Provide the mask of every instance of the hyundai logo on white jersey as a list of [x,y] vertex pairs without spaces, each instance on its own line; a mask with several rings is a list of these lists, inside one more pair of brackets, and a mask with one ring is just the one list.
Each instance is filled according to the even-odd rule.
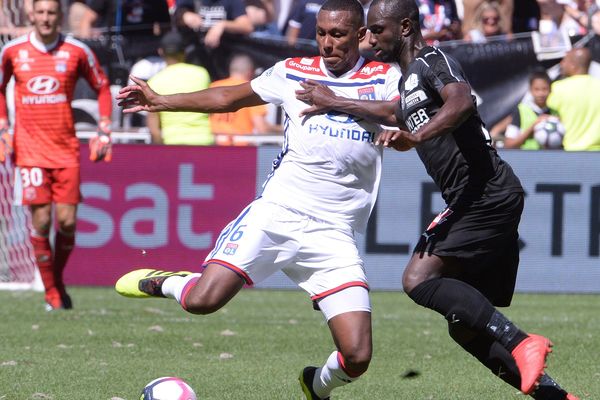
[[40,95],[45,95],[53,93],[57,91],[60,86],[59,81],[55,78],[51,76],[44,75],[40,75],[32,78],[27,82],[27,87],[30,92]]

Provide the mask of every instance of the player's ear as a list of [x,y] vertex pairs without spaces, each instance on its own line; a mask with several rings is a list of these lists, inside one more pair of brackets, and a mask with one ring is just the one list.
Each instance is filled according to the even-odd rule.
[[358,38],[361,43],[364,39],[365,39],[367,31],[367,27],[365,26],[361,26],[358,30]]
[[405,37],[410,35],[414,33],[416,29],[415,28],[411,19],[407,18],[403,18],[400,22],[400,29],[401,35]]

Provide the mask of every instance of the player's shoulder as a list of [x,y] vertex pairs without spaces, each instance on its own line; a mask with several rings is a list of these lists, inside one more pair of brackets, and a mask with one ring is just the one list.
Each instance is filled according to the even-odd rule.
[[9,55],[16,50],[22,49],[24,47],[29,45],[29,34],[27,34],[13,39],[7,42],[2,46],[1,53]]
[[319,55],[314,57],[299,57],[289,58],[283,61],[283,65],[286,71],[293,73],[299,73],[305,76],[311,77],[309,76],[322,77],[327,75],[322,69]]
[[450,68],[458,66],[458,62],[451,55],[447,53],[443,50],[436,47],[427,47],[418,54],[415,61],[423,67],[432,68],[441,67],[445,67]]
[[375,60],[365,59],[360,67],[356,72],[350,79],[369,79],[380,78],[391,75],[392,77],[397,78],[399,75],[399,71],[393,65]]
[[83,42],[69,35],[63,36],[63,38],[61,47],[65,47],[63,48],[86,56],[93,55],[93,52],[89,46]]

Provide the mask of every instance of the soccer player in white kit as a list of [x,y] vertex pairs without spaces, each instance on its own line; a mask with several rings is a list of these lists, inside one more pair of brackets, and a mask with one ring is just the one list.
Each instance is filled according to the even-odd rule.
[[252,285],[281,270],[309,294],[328,322],[337,349],[329,357],[322,367],[305,367],[299,381],[308,400],[328,399],[331,390],[355,380],[367,370],[372,355],[371,314],[367,280],[355,239],[355,232],[363,232],[377,195],[380,178],[382,148],[375,145],[375,140],[382,127],[348,114],[334,112],[312,116],[301,115],[308,105],[295,97],[302,89],[300,82],[309,79],[323,83],[340,96],[373,100],[375,104],[387,105],[398,99],[399,72],[388,64],[366,60],[360,56],[358,45],[366,32],[362,7],[357,0],[327,0],[317,15],[317,39],[320,57],[292,58],[279,62],[252,81],[234,86],[212,88],[194,93],[159,96],[141,80],[132,78],[136,84],[123,88],[117,97],[126,113],[142,111],[166,111],[231,112],[243,107],[271,103],[282,106],[285,112],[285,137],[282,151],[274,161],[272,171],[264,185],[262,194],[242,211],[239,216],[225,227],[205,261],[203,273],[169,272],[146,269],[132,271],[119,279],[115,287],[120,294],[131,297],[174,297],[186,311],[197,314],[208,314],[220,309],[247,284]]

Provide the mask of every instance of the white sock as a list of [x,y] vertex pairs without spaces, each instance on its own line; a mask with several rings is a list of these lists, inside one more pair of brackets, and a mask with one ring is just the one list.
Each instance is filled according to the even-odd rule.
[[359,378],[357,377],[353,378],[348,376],[343,370],[338,360],[338,352],[334,351],[329,357],[324,365],[316,370],[313,382],[313,391],[321,398],[327,398],[333,389],[350,383]]
[[181,304],[181,297],[184,289],[188,282],[192,281],[191,280],[199,278],[202,275],[199,273],[195,273],[185,276],[172,276],[165,279],[162,285],[161,290],[164,296],[175,299],[179,303]]

